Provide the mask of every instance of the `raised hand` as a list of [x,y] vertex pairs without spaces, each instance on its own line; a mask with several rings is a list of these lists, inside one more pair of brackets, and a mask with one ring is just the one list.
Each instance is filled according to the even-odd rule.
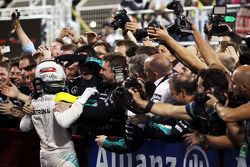
[[166,29],[154,27],[149,27],[147,31],[149,36],[151,36],[157,39],[165,40],[165,39],[169,37],[169,35],[167,31],[166,30]]
[[14,98],[18,98],[18,96],[20,92],[16,86],[16,85],[11,82],[9,82],[9,85],[3,86],[0,88],[1,93],[9,97]]
[[140,24],[139,23],[131,22],[126,22],[125,27],[127,30],[134,32],[137,30],[142,28]]
[[52,54],[50,50],[47,46],[41,45],[38,47],[38,52],[42,53],[43,57],[42,58],[43,60],[47,59],[51,59],[52,58]]

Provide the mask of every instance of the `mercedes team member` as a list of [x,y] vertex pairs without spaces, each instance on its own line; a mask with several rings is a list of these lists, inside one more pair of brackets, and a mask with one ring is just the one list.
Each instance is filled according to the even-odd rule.
[[[31,130],[34,126],[40,138],[40,162],[42,167],[58,166],[73,167],[77,167],[79,166],[74,148],[73,142],[69,133],[67,129],[64,128],[60,125],[64,122],[67,122],[70,117],[62,117],[59,113],[53,112],[55,103],[54,99],[56,93],[60,92],[64,89],[65,85],[66,76],[62,67],[58,64],[51,60],[47,60],[39,64],[36,69],[34,82],[34,86],[36,94],[33,96],[30,104],[33,108],[33,114],[25,114],[20,123],[20,127],[21,131],[25,132]],[[13,85],[4,90],[4,93],[12,97],[17,97],[24,101],[28,101],[29,97],[24,95],[17,91],[17,88]],[[95,90],[86,89],[82,96],[79,97],[74,104],[78,102],[78,105],[84,105],[86,101],[92,94]],[[28,110],[26,107],[24,110]]]

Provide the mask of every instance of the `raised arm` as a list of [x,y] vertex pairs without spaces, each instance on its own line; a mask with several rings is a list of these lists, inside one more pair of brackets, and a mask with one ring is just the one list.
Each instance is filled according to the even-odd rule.
[[36,50],[33,43],[24,31],[19,21],[20,20],[16,20],[14,24],[16,25],[14,25],[16,33],[21,43],[22,47],[22,51],[24,52],[35,53],[36,51]]
[[194,69],[197,70],[193,72],[197,73],[199,70],[207,68],[206,64],[203,63],[199,58],[194,55],[187,49],[180,44],[171,37],[166,30],[159,28],[153,27],[149,27],[148,30],[148,35],[152,36],[158,39],[160,39],[166,42],[167,45],[173,49],[178,56],[177,58],[179,58],[192,68],[189,69]]
[[82,114],[84,105],[92,94],[99,92],[94,88],[86,88],[86,89],[82,95],[72,104],[70,108],[65,111],[59,112],[54,112],[54,115],[59,125],[65,128],[69,128],[80,116]]
[[195,24],[190,23],[193,31],[193,36],[195,40],[197,46],[200,52],[202,57],[206,63],[209,67],[215,67],[220,69],[228,73],[229,72],[223,64],[221,63],[212,47],[209,44],[202,36],[198,29],[197,28]]

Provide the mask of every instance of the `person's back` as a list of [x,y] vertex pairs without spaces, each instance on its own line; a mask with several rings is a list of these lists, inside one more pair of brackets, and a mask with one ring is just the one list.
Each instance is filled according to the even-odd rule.
[[25,132],[30,130],[34,127],[39,136],[40,140],[40,160],[41,166],[47,167],[50,166],[60,166],[71,167],[79,166],[74,149],[74,146],[69,132],[58,123],[55,112],[54,113],[55,103],[54,99],[56,93],[60,92],[65,85],[66,76],[61,66],[53,61],[44,61],[37,66],[35,74],[34,85],[35,95],[33,95],[30,105],[33,107],[33,114],[25,114],[20,123],[20,127],[21,131]]
[[37,99],[33,99],[31,104],[34,108],[34,114],[31,116],[32,122],[40,138],[41,150],[52,151],[53,151],[59,148],[62,149],[68,149],[73,148],[73,142],[71,141],[71,137],[67,129],[61,127],[57,122],[54,115],[54,111],[55,104],[54,99],[55,95],[49,94],[44,94]]

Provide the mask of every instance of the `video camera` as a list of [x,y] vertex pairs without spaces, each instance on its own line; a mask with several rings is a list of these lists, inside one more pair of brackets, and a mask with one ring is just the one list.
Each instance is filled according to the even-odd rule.
[[182,4],[181,5],[180,0],[174,0],[168,4],[167,7],[169,9],[174,10],[174,13],[176,17],[173,23],[167,27],[169,34],[176,34],[182,36],[186,36],[192,34],[192,30],[188,22],[187,21],[186,16],[183,15],[184,10]]
[[115,29],[113,30],[117,30],[119,28],[124,28],[126,23],[126,22],[130,22],[131,21],[128,15],[127,16],[127,11],[124,9],[123,9],[119,11],[114,14],[114,21],[111,22],[111,26]]
[[219,36],[223,33],[229,31],[228,26],[224,25],[220,25],[220,23],[224,23],[233,22],[235,21],[235,18],[232,16],[226,16],[227,10],[227,6],[217,5],[213,7],[213,12],[208,15],[209,17],[209,23],[213,24],[212,25],[212,28],[210,32],[205,28],[205,33],[214,36]]
[[148,31],[148,27],[152,27],[156,27],[159,28],[161,27],[160,22],[155,19],[154,19],[150,21],[148,25],[149,26],[145,28],[140,29],[135,32],[134,35],[137,41],[139,41],[148,36],[147,29]]
[[120,66],[115,66],[117,67],[113,67],[112,69],[115,74],[116,83],[120,84],[119,85],[114,91],[113,93],[115,101],[123,106],[124,108],[129,110],[135,113],[143,113],[139,107],[137,107],[137,106],[128,90],[131,89],[135,90],[140,92],[141,95],[143,95],[142,86],[137,80],[137,79],[129,77],[126,73],[124,67]]

